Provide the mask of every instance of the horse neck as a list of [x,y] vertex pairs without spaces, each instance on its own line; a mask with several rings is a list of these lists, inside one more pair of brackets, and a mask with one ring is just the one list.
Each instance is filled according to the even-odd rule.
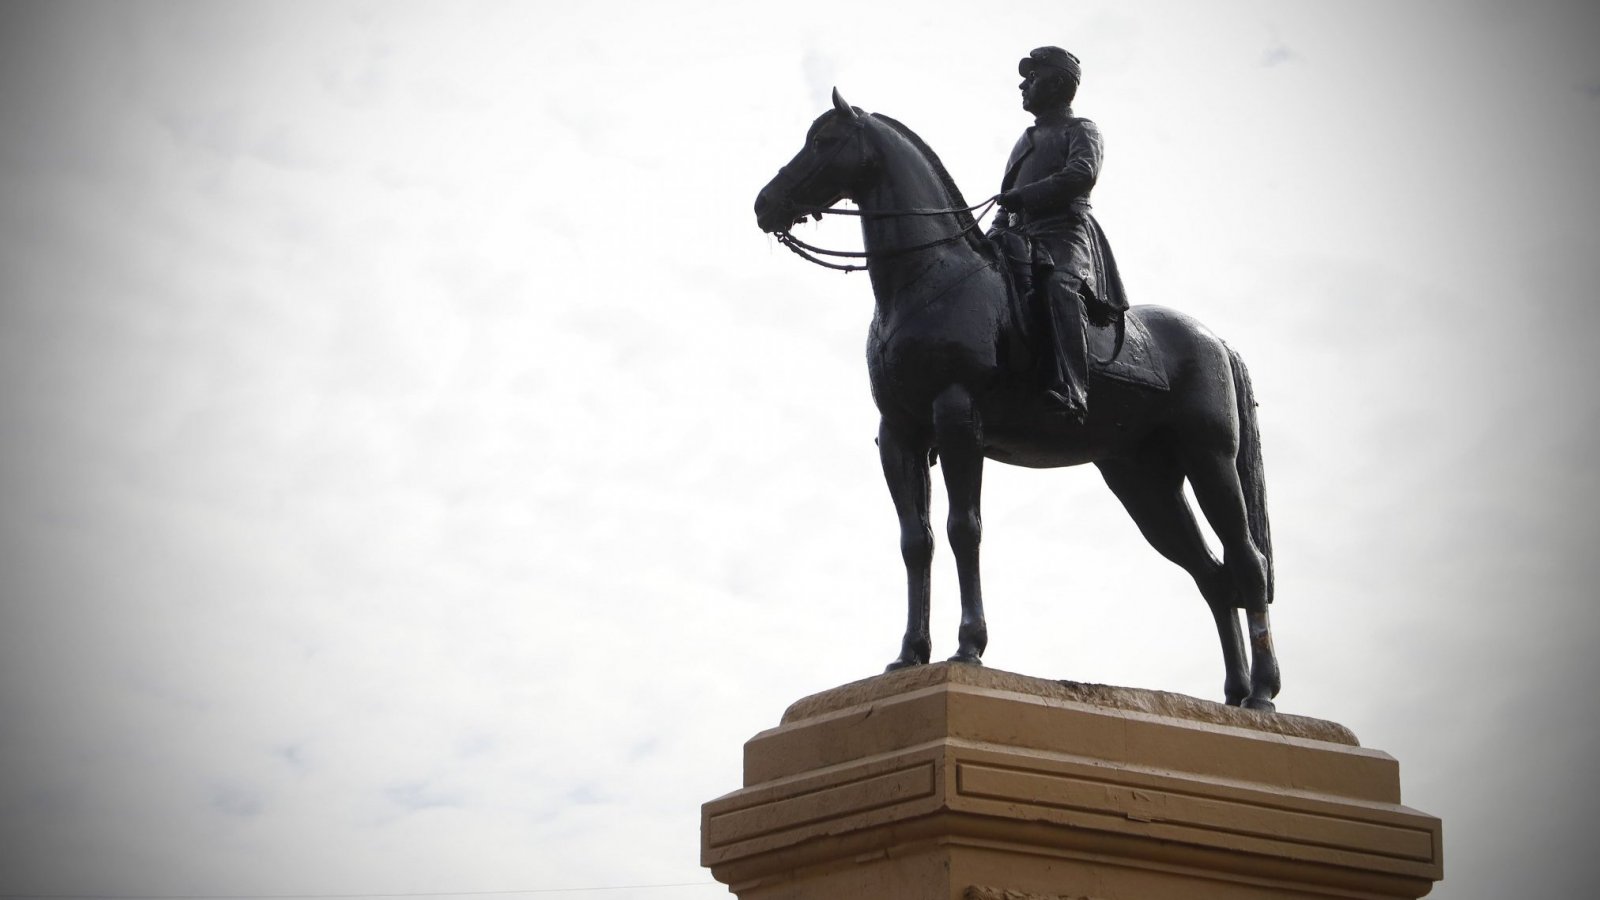
[[904,138],[880,125],[875,136],[883,162],[881,176],[855,200],[865,214],[862,219],[863,246],[869,255],[868,269],[881,312],[889,312],[921,276],[940,261],[982,263],[980,255],[964,237],[905,254],[895,251],[952,237],[964,227],[957,215],[875,217],[873,212],[913,209],[947,209],[959,205],[932,164]]

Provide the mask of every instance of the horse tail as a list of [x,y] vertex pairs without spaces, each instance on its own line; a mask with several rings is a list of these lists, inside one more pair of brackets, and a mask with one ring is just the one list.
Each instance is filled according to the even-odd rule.
[[1248,529],[1253,542],[1266,561],[1266,601],[1271,603],[1274,593],[1274,571],[1271,537],[1266,504],[1266,489],[1259,431],[1255,410],[1257,405],[1248,371],[1240,355],[1230,347],[1228,351],[1235,390],[1240,436],[1236,465],[1245,501]]

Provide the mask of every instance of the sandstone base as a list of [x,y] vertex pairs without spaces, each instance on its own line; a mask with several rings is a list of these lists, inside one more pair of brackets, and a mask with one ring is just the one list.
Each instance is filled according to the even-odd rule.
[[1313,898],[1417,898],[1442,876],[1440,820],[1400,805],[1398,763],[1385,753],[1361,748],[1346,728],[1319,720],[1239,710],[1178,695],[1048,681],[972,666],[940,664],[892,673],[809,697],[792,706],[779,726],[752,737],[745,747],[745,788],[703,805],[702,862],[742,900],[1021,900],[1092,897],[1101,900],[1297,900]]

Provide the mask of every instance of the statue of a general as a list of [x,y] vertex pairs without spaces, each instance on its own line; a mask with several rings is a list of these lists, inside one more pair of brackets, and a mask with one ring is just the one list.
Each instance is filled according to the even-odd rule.
[[1090,211],[1089,198],[1103,162],[1103,141],[1094,122],[1075,115],[1071,106],[1082,77],[1079,59],[1057,46],[1037,48],[1019,62],[1023,108],[1034,115],[1035,123],[1017,141],[1006,167],[998,202],[1002,208],[989,234],[1005,250],[1018,291],[1032,295],[1039,311],[1048,393],[1080,422],[1087,413],[1088,360],[1086,319],[1102,325],[1115,320],[1129,307],[1109,243]]
[[[969,206],[938,157],[910,128],[885,115],[854,108],[835,89],[832,106],[813,122],[799,151],[756,196],[756,224],[807,260],[837,269],[869,271],[875,302],[865,354],[872,395],[880,413],[878,452],[900,526],[900,550],[907,574],[907,624],[893,669],[930,661],[931,465],[938,460],[948,497],[947,535],[955,562],[962,612],[954,661],[978,665],[988,640],[979,566],[982,478],[986,459],[1038,469],[1094,463],[1154,549],[1189,573],[1213,613],[1225,665],[1224,697],[1229,704],[1270,711],[1281,682],[1267,612],[1274,595],[1272,554],[1255,398],[1241,356],[1193,318],[1155,305],[1128,306],[1108,243],[1088,209],[1103,153],[1097,128],[1071,111],[1080,75],[1078,59],[1057,47],[1042,47],[1021,62],[1023,106],[1037,118],[1010,156],[992,242],[977,233],[984,204]],[[859,252],[829,250],[801,242],[790,229],[807,216],[858,216],[865,248]],[[1185,497],[1186,482],[1222,548],[1221,559],[1209,546]],[[860,259],[860,266],[827,262],[824,256]],[[1242,608],[1248,620],[1248,655],[1238,613]],[[841,198],[855,201],[856,210],[834,209]]]

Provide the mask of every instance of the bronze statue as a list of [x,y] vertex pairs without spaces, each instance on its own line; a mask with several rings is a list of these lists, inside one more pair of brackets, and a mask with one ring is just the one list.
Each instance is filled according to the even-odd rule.
[[[978,664],[987,642],[979,576],[980,496],[984,458],[1035,468],[1094,463],[1154,548],[1190,573],[1214,615],[1225,663],[1226,702],[1269,711],[1280,684],[1267,617],[1272,594],[1271,551],[1257,426],[1250,382],[1242,359],[1196,321],[1174,311],[1151,305],[1134,306],[1104,325],[1086,323],[1087,385],[1094,399],[1082,417],[1065,412],[1040,383],[1039,335],[1026,297],[1012,286],[1002,252],[978,228],[970,208],[935,155],[911,130],[889,118],[850,107],[834,92],[834,107],[814,121],[798,154],[760,192],[754,206],[759,226],[807,258],[839,269],[816,255],[862,257],[877,301],[866,347],[871,386],[881,416],[878,443],[883,470],[900,523],[901,549],[908,576],[908,625],[892,669],[926,663],[930,660],[929,599],[933,535],[929,523],[930,465],[941,462],[950,505],[947,532],[957,566],[962,610],[955,661]],[[860,215],[865,250],[840,254],[805,244],[788,232],[805,216],[825,212]],[[1181,490],[1186,477],[1225,551],[1221,561],[1209,550]],[[1025,225],[1056,210],[1036,204],[1026,182],[1016,200]],[[1247,659],[1237,608],[1248,614],[1251,653]],[[829,209],[844,197],[855,201],[856,211]]]

